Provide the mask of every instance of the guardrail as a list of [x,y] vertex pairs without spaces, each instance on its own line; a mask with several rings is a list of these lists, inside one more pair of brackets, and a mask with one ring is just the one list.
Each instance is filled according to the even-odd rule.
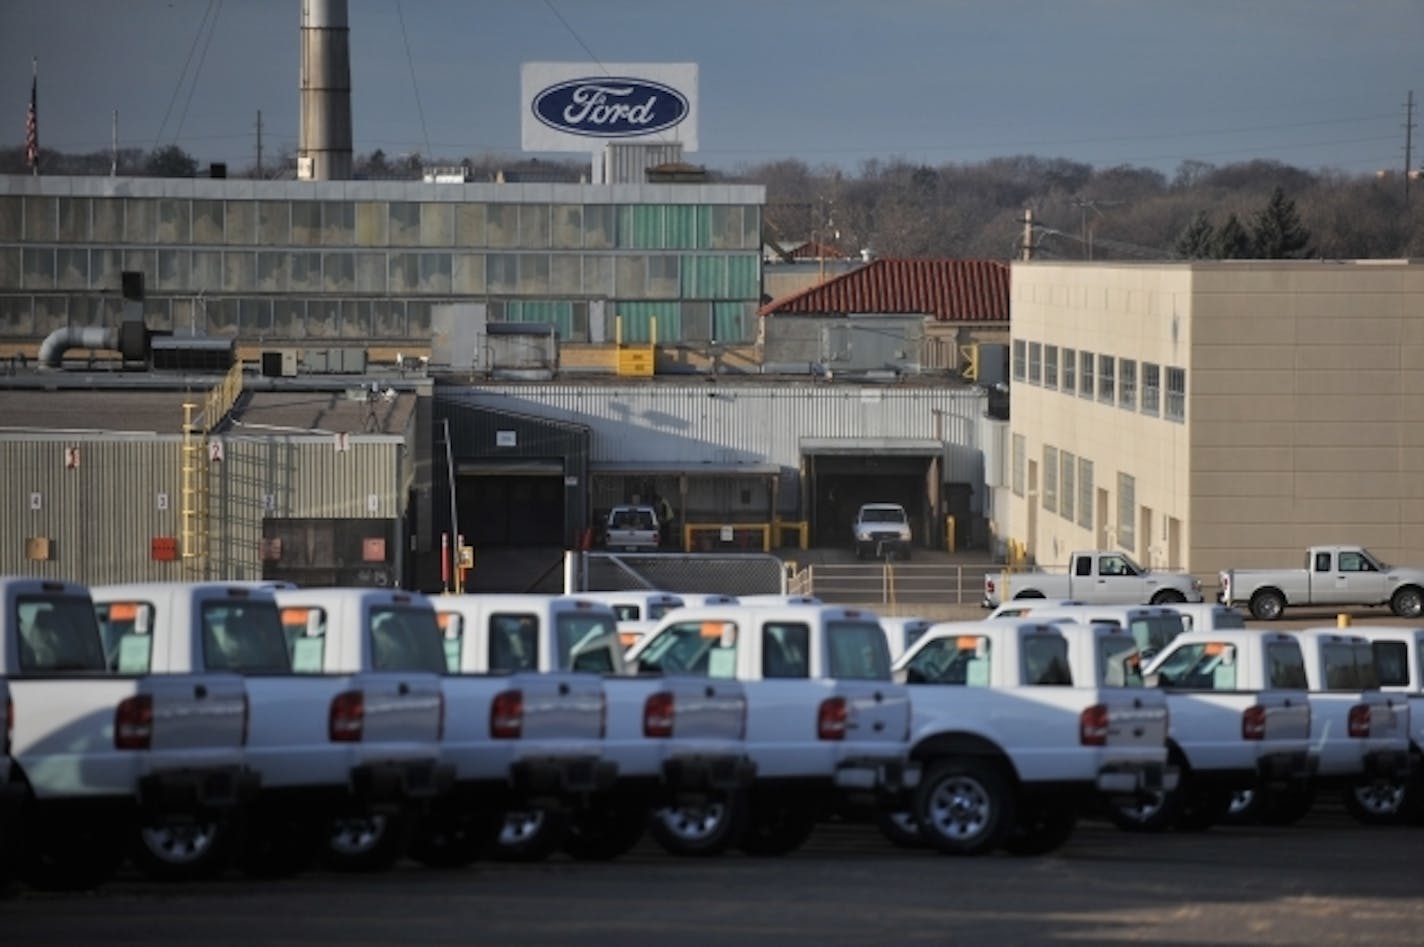
[[983,599],[984,577],[987,573],[999,573],[1003,567],[999,564],[915,564],[885,562],[873,564],[816,564],[799,571],[788,584],[788,591],[798,594],[812,594],[827,602],[897,606],[905,604],[980,605]]

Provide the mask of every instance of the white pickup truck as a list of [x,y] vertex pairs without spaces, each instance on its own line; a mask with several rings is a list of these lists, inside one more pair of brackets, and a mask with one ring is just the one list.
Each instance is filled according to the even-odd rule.
[[[914,713],[910,755],[924,770],[910,814],[880,823],[882,831],[893,842],[912,845],[917,839],[947,854],[976,855],[1001,847],[1014,854],[1039,854],[1061,846],[1071,835],[1079,813],[1096,807],[1101,796],[1128,796],[1175,788],[1177,775],[1167,756],[1168,714],[1165,696],[1158,692],[1078,682],[1072,670],[1070,636],[1058,625],[1021,618],[976,622],[942,622],[930,628],[894,666],[909,687]],[[1125,679],[1135,648],[1126,634],[1104,627],[1103,635],[1114,635],[1122,643],[1100,655]]]
[[8,679],[13,778],[25,788],[20,876],[34,887],[59,889],[90,887],[107,878],[130,852],[137,831],[176,837],[194,820],[225,819],[236,810],[254,783],[245,767],[243,749],[248,703],[242,678],[234,674],[112,675],[108,668],[89,590],[76,583],[21,577],[0,577],[0,674]]
[[892,681],[886,636],[874,613],[825,605],[747,605],[738,603],[682,609],[667,616],[661,625],[628,652],[627,662],[638,675],[663,674],[667,683],[692,674],[717,682],[741,681],[746,701],[745,751],[755,765],[755,781],[747,791],[737,845],[749,854],[780,855],[800,847],[809,837],[817,822],[839,813],[852,813],[898,800],[918,775],[907,765],[905,740],[911,720],[908,690]]
[[[545,748],[538,756],[542,767],[576,766],[580,775],[596,764],[596,778],[557,777],[540,781],[547,791],[516,804],[505,824],[498,851],[506,857],[540,858],[559,844],[576,859],[614,858],[631,848],[649,826],[663,848],[678,854],[714,854],[731,844],[733,796],[749,781],[752,770],[743,742],[746,707],[741,685],[735,681],[709,681],[692,677],[627,677],[615,614],[609,605],[576,594],[567,596],[525,595],[442,596],[435,601],[445,623],[447,646],[458,648],[461,670],[535,676],[523,703],[548,717],[530,736],[542,736]],[[554,714],[556,689],[598,696],[599,708]]]
[[1237,794],[1234,821],[1260,820],[1275,825],[1294,824],[1312,808],[1318,788],[1339,789],[1347,808],[1362,822],[1379,821],[1391,786],[1404,777],[1408,768],[1409,705],[1404,695],[1383,693],[1374,688],[1373,656],[1366,639],[1333,628],[1302,630],[1279,635],[1250,632],[1190,632],[1177,637],[1145,670],[1161,686],[1203,690],[1208,684],[1262,693],[1283,686],[1307,689],[1310,708],[1310,765],[1315,777],[1308,782],[1293,780],[1284,786],[1260,787]]
[[[1189,644],[1175,649],[1172,661],[1146,681],[1165,690],[1169,714],[1168,757],[1181,773],[1177,790],[1109,801],[1109,817],[1128,831],[1203,830],[1227,818],[1235,794],[1246,791],[1288,792],[1306,787],[1313,775],[1309,754],[1311,718],[1303,656],[1298,643],[1291,635],[1228,630],[1197,633]],[[1074,661],[1074,676],[1096,674],[1115,665],[1089,659]],[[1141,686],[1144,679],[1136,661],[1128,683]],[[1263,689],[1246,689],[1241,681],[1260,679]],[[1246,666],[1264,658],[1261,669]]]
[[868,557],[892,559],[897,558],[910,559],[912,547],[912,531],[906,511],[902,505],[893,503],[871,503],[860,506],[852,523],[852,536],[857,559],[864,559]]
[[1376,811],[1383,817],[1380,821],[1424,823],[1424,628],[1379,627],[1365,628],[1357,626],[1351,630],[1370,641],[1378,686],[1384,691],[1406,695],[1409,701],[1411,726],[1410,743],[1411,768],[1408,777],[1391,788],[1389,795],[1377,800]]
[[1160,605],[1178,602],[1199,602],[1203,600],[1200,581],[1187,573],[1150,570],[1139,565],[1122,552],[1109,550],[1081,550],[1072,553],[1066,571],[1052,572],[1040,569],[1014,570],[985,574],[982,606],[994,609],[1006,600],[1035,598],[1075,600],[1084,604],[1149,604]]
[[[410,800],[438,789],[434,765],[441,712],[434,676],[407,659],[392,667],[387,657],[417,647],[365,632],[374,622],[420,615],[410,596],[385,591],[327,590],[300,593],[302,604],[279,609],[275,591],[257,584],[213,582],[140,583],[94,587],[93,594],[111,668],[121,673],[178,673],[219,669],[243,676],[250,701],[247,762],[262,778],[262,790],[239,835],[243,844],[238,846],[221,823],[196,823],[182,840],[144,839],[151,856],[175,875],[211,874],[231,854],[254,876],[286,874],[302,869],[320,853],[336,869],[364,870],[386,867],[400,855],[402,840],[395,824]],[[380,671],[359,670],[377,660],[389,666]],[[440,654],[432,619],[432,647]]]
[[1218,601],[1225,605],[1243,604],[1258,621],[1280,619],[1287,607],[1327,606],[1387,606],[1399,617],[1417,618],[1424,614],[1424,569],[1391,566],[1361,546],[1325,545],[1306,549],[1304,568],[1261,570],[1228,569],[1220,572]]

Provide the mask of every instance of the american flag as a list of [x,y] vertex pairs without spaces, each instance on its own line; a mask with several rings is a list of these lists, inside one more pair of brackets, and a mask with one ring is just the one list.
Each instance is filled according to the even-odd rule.
[[39,153],[39,145],[37,123],[37,74],[32,79],[32,91],[26,119],[26,161],[28,166],[37,172]]

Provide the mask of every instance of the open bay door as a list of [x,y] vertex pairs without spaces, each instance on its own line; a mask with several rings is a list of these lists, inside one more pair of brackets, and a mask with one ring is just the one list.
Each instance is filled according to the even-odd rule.
[[939,514],[942,443],[932,439],[868,438],[801,439],[801,466],[811,528],[811,544],[819,546],[848,546],[852,544],[851,523],[860,505],[877,502],[898,503],[906,509],[914,532],[913,543],[919,549],[940,544]]

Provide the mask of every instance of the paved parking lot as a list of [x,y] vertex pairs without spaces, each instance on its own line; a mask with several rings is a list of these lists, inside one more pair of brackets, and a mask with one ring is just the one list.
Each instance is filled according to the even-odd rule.
[[1420,885],[1424,829],[1366,829],[1337,809],[1320,809],[1292,828],[1226,827],[1205,834],[1129,835],[1099,822],[1084,823],[1065,848],[1048,857],[959,859],[892,848],[869,826],[823,826],[804,849],[786,858],[673,859],[647,844],[617,862],[591,865],[558,858],[537,865],[478,864],[462,871],[439,874],[408,865],[385,875],[351,877],[320,873],[282,882],[251,882],[234,877],[210,883],[161,887],[126,877],[87,895],[45,895],[21,891],[0,902],[6,941],[17,944],[172,943],[213,945],[382,944],[555,944],[616,945],[960,943],[964,944],[1109,943],[1284,945],[1417,945],[1424,930],[1424,891]]

